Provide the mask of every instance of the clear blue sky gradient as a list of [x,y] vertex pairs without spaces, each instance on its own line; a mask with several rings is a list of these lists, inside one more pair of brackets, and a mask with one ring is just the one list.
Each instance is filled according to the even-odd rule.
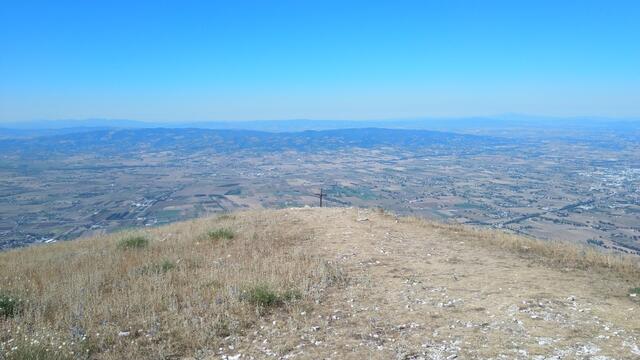
[[6,0],[0,2],[0,122],[64,118],[121,118],[162,121],[311,118],[316,119],[383,119],[429,116],[458,116],[512,113],[564,116],[586,115],[619,117],[640,116],[640,1],[539,0],[531,1],[460,1],[450,0],[428,1],[158,1],[52,1]]

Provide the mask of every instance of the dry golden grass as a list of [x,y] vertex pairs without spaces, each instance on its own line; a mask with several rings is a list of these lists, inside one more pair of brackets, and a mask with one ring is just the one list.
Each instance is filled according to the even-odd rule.
[[459,224],[447,224],[434,222],[414,217],[406,217],[403,221],[438,231],[456,239],[468,241],[483,246],[490,246],[516,253],[522,256],[546,263],[558,267],[567,268],[588,269],[612,272],[626,279],[637,280],[640,276],[640,259],[636,256],[623,254],[618,252],[608,251],[590,246],[558,241],[536,239],[513,234],[503,231],[480,229]]
[[106,359],[163,358],[190,356],[202,349],[216,349],[221,338],[248,330],[256,318],[269,311],[289,311],[314,301],[340,274],[327,263],[306,251],[315,247],[307,229],[282,227],[271,212],[255,212],[193,221],[152,229],[11,251],[0,254],[1,292],[21,299],[20,311],[0,321],[0,352],[10,358],[37,358],[39,353],[46,358],[102,358]]
[[[556,270],[568,268],[589,269],[590,281],[597,281],[600,290],[612,287],[621,294],[615,301],[631,306],[623,278],[636,283],[640,275],[639,259],[559,242],[541,241],[501,232],[431,222],[415,218],[398,218],[380,210],[361,217],[359,209],[291,209],[278,211],[252,211],[180,223],[162,227],[0,253],[0,297],[18,298],[16,310],[4,317],[0,311],[0,359],[41,359],[210,358],[221,347],[260,357],[266,354],[256,345],[267,339],[279,355],[298,351],[302,358],[316,358],[331,354],[337,346],[353,358],[385,358],[389,353],[354,352],[370,329],[371,319],[388,317],[388,335],[405,338],[395,323],[418,321],[421,315],[425,333],[416,333],[416,342],[432,336],[434,330],[451,329],[448,317],[454,315],[476,323],[487,322],[485,313],[435,306],[422,313],[411,312],[417,305],[397,295],[409,293],[404,276],[421,278],[430,289],[447,289],[451,299],[466,297],[470,310],[488,307],[501,317],[496,301],[508,308],[515,296],[535,299],[561,279],[571,282],[571,273]],[[622,306],[613,305],[603,313],[622,325],[627,317]],[[579,300],[601,295],[594,288],[583,286],[572,290]],[[519,283],[512,280],[534,278],[540,283],[549,275],[557,278],[548,284]],[[350,270],[350,282],[343,282],[342,268]],[[335,309],[354,313],[336,318]],[[613,302],[604,292],[600,304]],[[325,291],[335,283],[345,284],[330,291]],[[497,289],[514,292],[497,296]],[[472,341],[482,332],[467,334]],[[318,318],[329,319],[318,327]],[[505,255],[498,262],[489,258]],[[442,317],[433,317],[434,312],[442,312]],[[502,346],[499,336],[494,342]]]

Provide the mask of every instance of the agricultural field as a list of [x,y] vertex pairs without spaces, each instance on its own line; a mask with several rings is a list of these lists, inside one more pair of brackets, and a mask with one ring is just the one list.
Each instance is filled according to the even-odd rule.
[[538,238],[571,241],[636,253],[640,250],[640,152],[638,143],[621,141],[604,144],[588,140],[538,139],[519,140],[424,131],[371,129],[289,133],[285,135],[258,132],[167,129],[160,133],[144,129],[116,132],[106,140],[104,134],[88,132],[71,136],[0,142],[0,247],[9,248],[28,244],[59,241],[135,227],[150,227],[201,216],[244,209],[317,206],[320,188],[325,195],[325,207],[380,207],[402,214],[449,222],[502,229]]

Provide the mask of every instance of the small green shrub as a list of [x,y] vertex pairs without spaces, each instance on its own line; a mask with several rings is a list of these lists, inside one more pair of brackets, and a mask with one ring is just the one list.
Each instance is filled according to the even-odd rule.
[[230,229],[226,228],[219,228],[221,229],[210,230],[207,234],[208,238],[212,240],[229,240],[234,238],[235,236],[234,232]]
[[640,287],[638,287],[630,289],[630,294],[633,294],[640,295]]
[[298,300],[302,298],[301,292],[295,289],[288,290],[282,293],[278,293],[265,284],[260,284],[243,291],[242,299],[254,305],[262,307],[272,307],[279,306],[292,301]]
[[143,248],[147,246],[149,242],[148,239],[142,236],[138,235],[134,236],[131,236],[121,239],[118,244],[118,247],[122,249],[138,249]]
[[169,260],[164,260],[160,265],[160,271],[163,273],[165,273],[175,268],[176,266],[177,265],[173,262]]
[[19,298],[4,293],[0,293],[0,317],[12,317],[18,313],[20,309],[22,302]]
[[279,305],[281,302],[281,300],[277,293],[274,291],[267,285],[262,284],[253,287],[245,291],[244,295],[244,299],[250,303],[258,306],[265,307],[270,307]]

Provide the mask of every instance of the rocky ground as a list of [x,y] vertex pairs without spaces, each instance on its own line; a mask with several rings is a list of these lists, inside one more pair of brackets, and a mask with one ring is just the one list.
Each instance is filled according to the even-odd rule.
[[242,336],[229,336],[213,358],[355,359],[640,359],[640,309],[638,301],[628,293],[632,284],[612,272],[566,268],[497,248],[474,239],[472,232],[391,216],[380,212],[354,209],[291,209],[280,212],[282,226],[306,226],[315,235],[310,241],[321,244],[316,253],[340,265],[346,277],[344,284],[331,288],[319,304],[288,313],[276,311],[263,317],[251,332]]

